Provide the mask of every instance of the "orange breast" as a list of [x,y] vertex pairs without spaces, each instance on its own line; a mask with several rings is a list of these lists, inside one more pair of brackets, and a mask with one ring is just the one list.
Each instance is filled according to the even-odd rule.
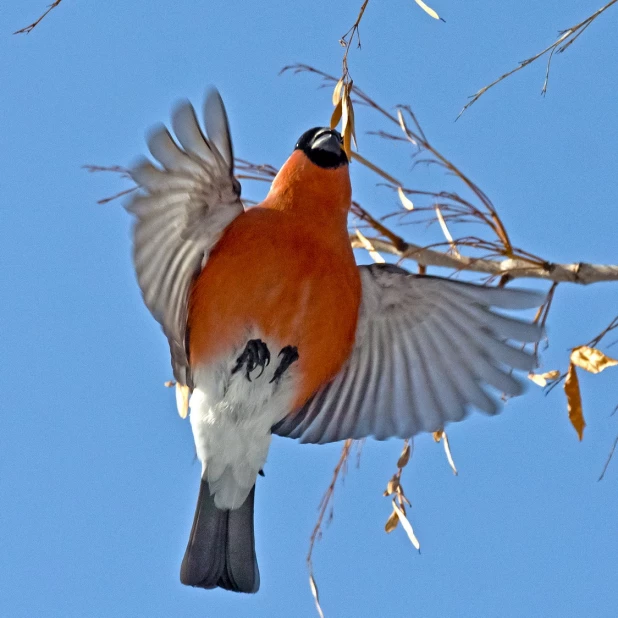
[[[229,355],[232,350],[245,344],[250,328],[255,327],[264,337],[276,339],[283,345],[297,345],[299,356],[297,367],[301,380],[295,404],[300,405],[323,384],[334,376],[348,357],[353,345],[361,294],[359,273],[348,240],[345,222],[340,218],[330,226],[317,226],[299,213],[256,207],[239,216],[228,228],[210,256],[204,269],[194,284],[190,297],[188,322],[190,365],[205,364]],[[271,350],[275,357],[279,350]]]

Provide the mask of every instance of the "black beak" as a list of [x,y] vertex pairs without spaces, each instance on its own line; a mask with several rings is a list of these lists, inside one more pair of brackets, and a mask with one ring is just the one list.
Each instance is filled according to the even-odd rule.
[[335,155],[340,155],[342,150],[341,137],[336,131],[330,130],[325,130],[322,132],[317,134],[310,145],[311,150],[319,150],[333,153]]

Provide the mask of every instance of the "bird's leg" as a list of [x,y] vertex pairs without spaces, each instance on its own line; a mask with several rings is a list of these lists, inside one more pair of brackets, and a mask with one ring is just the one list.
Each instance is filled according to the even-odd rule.
[[297,347],[288,345],[281,350],[278,357],[282,357],[279,365],[276,369],[270,383],[274,382],[278,382],[280,378],[283,374],[293,363],[299,359]]
[[251,382],[250,374],[255,368],[259,366],[261,370],[257,378],[261,376],[265,368],[270,363],[270,353],[266,344],[261,339],[254,339],[249,341],[241,355],[236,359],[236,364],[230,373],[234,374],[246,366],[246,378]]

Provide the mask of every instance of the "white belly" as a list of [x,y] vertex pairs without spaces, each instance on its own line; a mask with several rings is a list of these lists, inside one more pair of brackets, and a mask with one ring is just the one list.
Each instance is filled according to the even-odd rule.
[[262,338],[271,353],[270,363],[261,375],[259,366],[252,372],[248,381],[244,368],[233,375],[232,370],[244,346],[237,350],[228,357],[210,365],[193,368],[194,389],[190,399],[190,419],[194,437],[197,455],[202,463],[202,477],[207,480],[217,508],[234,509],[241,506],[255,483],[257,475],[264,466],[271,440],[271,427],[290,412],[290,407],[294,397],[296,380],[295,364],[288,368],[277,383],[269,383],[279,363],[277,356],[283,346],[276,342]]

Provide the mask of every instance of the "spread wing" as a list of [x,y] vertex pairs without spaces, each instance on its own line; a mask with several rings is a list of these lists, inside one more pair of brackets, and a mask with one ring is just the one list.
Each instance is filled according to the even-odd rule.
[[208,139],[200,128],[194,109],[188,101],[180,103],[172,113],[172,126],[177,143],[163,125],[154,129],[148,140],[149,150],[160,167],[145,159],[131,169],[131,175],[141,190],[127,205],[127,210],[136,217],[133,233],[133,257],[139,285],[146,305],[156,320],[160,323],[169,342],[175,379],[181,384],[190,385],[186,340],[187,302],[191,283],[203,267],[210,251],[228,224],[243,211],[239,184],[233,175],[233,153],[227,117],[220,95],[213,89],[206,98],[203,112]]
[[351,438],[357,439],[369,436],[384,439],[394,436],[408,438],[418,433],[442,430],[448,423],[462,420],[472,406],[492,415],[499,411],[498,402],[483,388],[488,385],[510,396],[520,395],[524,386],[511,375],[510,369],[532,370],[536,358],[513,345],[539,341],[543,334],[543,328],[495,312],[490,308],[513,310],[538,307],[545,295],[532,291],[486,287],[435,277],[412,275],[394,265],[361,266],[362,299],[354,349],[347,363],[332,381],[316,393],[298,412],[287,417],[273,428],[273,433],[302,440],[306,443],[325,443]]

